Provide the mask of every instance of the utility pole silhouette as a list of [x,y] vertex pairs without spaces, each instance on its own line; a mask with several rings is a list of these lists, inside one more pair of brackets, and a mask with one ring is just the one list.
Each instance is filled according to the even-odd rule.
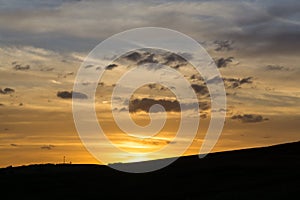
[[65,156],[63,156],[63,164],[65,164]]

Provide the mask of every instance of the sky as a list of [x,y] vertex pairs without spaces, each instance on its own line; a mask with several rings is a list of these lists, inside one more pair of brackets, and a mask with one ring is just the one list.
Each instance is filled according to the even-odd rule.
[[[300,2],[296,0],[249,0],[225,1],[221,0],[203,1],[169,1],[165,0],[135,1],[51,0],[40,1],[32,0],[0,0],[0,160],[0,167],[38,163],[61,163],[65,155],[67,162],[78,163],[101,163],[89,153],[79,138],[72,115],[72,91],[77,72],[85,58],[94,47],[112,35],[134,28],[147,27],[161,27],[176,30],[191,37],[204,47],[215,63],[223,79],[227,96],[226,118],[223,130],[213,152],[271,145],[295,141],[299,141],[300,99],[299,81],[300,71],[299,61],[300,45]],[[112,65],[106,68],[103,78],[99,82],[95,96],[97,116],[100,124],[110,140],[123,150],[133,152],[150,152],[168,145],[181,145],[171,141],[178,128],[181,112],[189,112],[188,108],[180,112],[174,94],[162,85],[152,84],[139,88],[131,98],[131,106],[118,108],[121,118],[123,112],[128,110],[135,123],[145,126],[149,123],[149,108],[152,104],[161,103],[167,112],[167,121],[160,133],[151,138],[134,138],[123,133],[114,121],[111,111],[111,94],[119,77],[138,63],[165,63],[180,73],[189,81],[197,96],[200,106],[199,116],[201,120],[197,135],[184,155],[198,154],[210,120],[211,113],[209,95],[202,78],[186,61],[167,52],[140,50],[117,58]],[[111,158],[111,162],[129,162],[136,161],[140,158],[104,151],[99,153]],[[172,152],[154,157],[141,156],[140,160],[174,156]],[[144,76],[154,73],[150,66],[139,73]],[[150,114],[160,119],[162,115],[158,111]],[[180,140],[185,141],[188,136],[181,136]],[[170,75],[166,79],[176,79]]]

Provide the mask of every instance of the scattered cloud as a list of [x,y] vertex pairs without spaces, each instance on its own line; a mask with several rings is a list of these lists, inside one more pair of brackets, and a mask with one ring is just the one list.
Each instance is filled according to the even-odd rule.
[[78,99],[86,99],[88,98],[87,95],[82,93],[76,92],[70,91],[72,92],[66,91],[58,91],[57,93],[57,97],[59,97],[65,99],[77,98]]
[[[170,67],[177,69],[182,66],[187,65],[187,61],[182,56],[190,58],[192,56],[186,53],[173,53],[163,50],[144,49],[137,52],[132,52],[121,57],[120,61],[121,63],[123,58],[127,61],[133,62],[138,65],[142,65],[147,63],[152,64],[160,63],[160,64],[169,66]],[[149,68],[152,69],[154,68]]]
[[217,51],[228,51],[233,50],[233,45],[232,47],[233,41],[229,40],[217,40],[215,41],[214,42],[214,43],[216,46],[214,50]]
[[30,69],[30,65],[26,64],[28,65],[15,64],[17,65],[14,65],[13,69],[17,70],[18,71],[25,71]]
[[191,81],[192,80],[196,80],[203,81],[205,80],[198,74],[194,74],[190,76]]
[[148,63],[158,63],[158,59],[157,61],[154,57],[155,57],[155,55],[153,52],[152,54],[145,56],[147,57],[143,59],[139,61],[138,61],[137,65],[142,65]]
[[119,65],[115,64],[111,64],[105,67],[106,70],[111,70],[117,67]]
[[206,85],[195,84],[191,84],[191,86],[197,94],[204,95],[205,95],[209,94],[208,90],[206,86]]
[[[210,104],[208,101],[204,101],[195,103],[182,103],[180,108],[180,103],[176,100],[159,99],[143,98],[141,99],[134,99],[129,102],[129,112],[133,113],[136,112],[142,111],[146,112],[150,112],[150,109],[152,105],[158,104],[164,107],[165,111],[168,112],[180,112],[184,110],[189,110],[193,109],[198,106],[199,109],[203,111],[203,110],[207,110],[210,108]],[[157,109],[159,110],[152,109],[151,112],[160,112],[163,110]],[[127,109],[122,107],[122,111],[127,111]]]
[[149,89],[166,90],[167,88],[159,84],[153,83],[151,84],[149,84],[147,85]]
[[[141,99],[135,99],[130,101],[129,106],[129,112],[135,112],[142,111],[149,112],[150,107],[156,104],[159,104],[164,107],[165,111],[170,112],[180,112],[180,105],[178,101],[176,100],[171,100],[161,99],[157,100],[148,98],[145,98]],[[162,110],[152,110],[152,112],[159,112]]]
[[242,85],[245,84],[249,84],[253,83],[253,77],[247,77],[245,78],[238,79],[236,78],[223,78],[223,79],[226,84],[227,88],[237,88]]
[[0,89],[0,94],[10,94],[15,92],[15,90],[11,88],[4,88],[6,89],[1,90],[3,89]]
[[169,54],[164,56],[165,63],[163,64],[169,66],[170,66],[176,69],[177,69],[182,66],[187,65],[187,61],[181,56],[177,54],[173,53],[171,53]]
[[220,58],[215,60],[215,62],[218,68],[224,68],[228,66],[228,64],[233,62],[234,57],[229,57],[225,58]]
[[121,58],[124,58],[131,61],[135,61],[136,62],[142,58],[142,55],[140,53],[136,52],[132,52],[132,53],[127,54]]
[[263,118],[263,116],[255,114],[244,114],[242,115],[234,115],[230,118],[234,120],[239,120],[244,123],[255,123],[262,122],[269,119],[265,118]]

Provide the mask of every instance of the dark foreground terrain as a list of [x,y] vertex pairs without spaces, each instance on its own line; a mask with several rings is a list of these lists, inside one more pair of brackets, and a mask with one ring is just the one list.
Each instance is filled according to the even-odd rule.
[[232,199],[300,199],[300,142],[291,143],[267,147],[210,154],[201,160],[196,156],[191,156],[183,157],[179,159],[171,165],[158,171],[142,174],[132,174],[116,171],[106,166],[94,165],[53,165],[49,164],[45,165],[35,165],[0,169],[0,187],[1,199],[121,199]]

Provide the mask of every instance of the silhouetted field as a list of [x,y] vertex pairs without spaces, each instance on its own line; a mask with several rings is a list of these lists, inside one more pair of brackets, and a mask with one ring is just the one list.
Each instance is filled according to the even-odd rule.
[[0,179],[1,197],[6,196],[14,199],[19,195],[26,199],[36,198],[41,199],[133,199],[233,199],[300,199],[300,142],[291,143],[267,147],[208,154],[204,159],[199,159],[198,156],[192,156],[182,157],[169,166],[160,170],[154,172],[141,174],[133,174],[116,171],[106,166],[96,165],[57,165],[51,164],[14,167],[0,169]]

